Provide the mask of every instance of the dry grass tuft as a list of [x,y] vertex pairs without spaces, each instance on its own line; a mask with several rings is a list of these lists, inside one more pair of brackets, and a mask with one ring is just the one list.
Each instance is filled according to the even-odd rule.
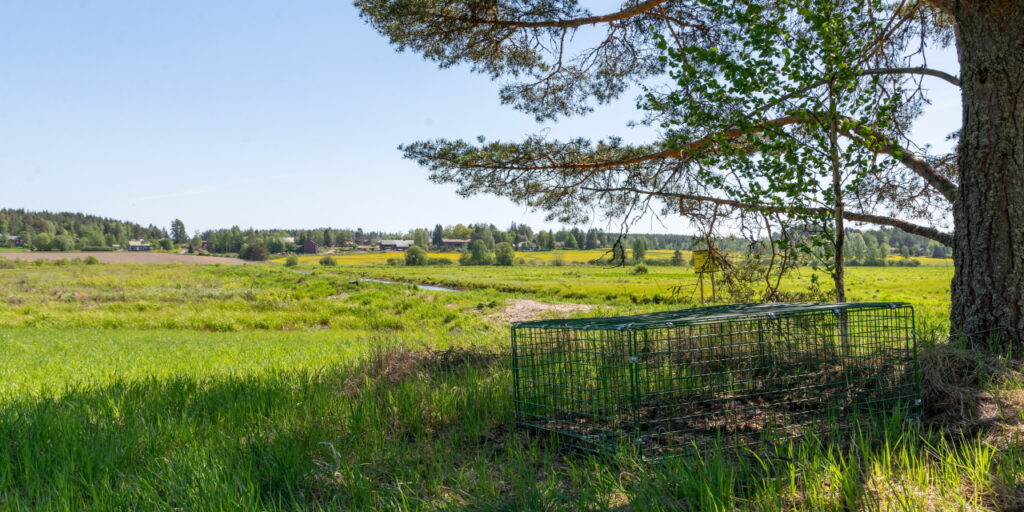
[[501,356],[498,352],[458,347],[453,347],[443,350],[414,350],[404,345],[396,345],[385,347],[379,347],[373,350],[367,359],[345,382],[344,395],[353,396],[361,391],[366,383],[374,381],[394,384],[406,379],[415,378],[424,378],[436,373],[457,372],[470,368],[488,368],[497,362]]
[[941,344],[922,351],[921,360],[923,412],[930,423],[967,434],[981,433],[987,441],[1000,446],[1024,440],[1024,361],[1010,359],[954,346],[949,344]]

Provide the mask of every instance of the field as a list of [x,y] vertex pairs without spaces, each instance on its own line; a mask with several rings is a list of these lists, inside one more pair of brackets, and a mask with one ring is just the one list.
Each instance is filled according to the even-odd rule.
[[[854,435],[847,443],[835,444],[809,438],[748,454],[681,457],[658,465],[643,465],[625,456],[606,458],[566,450],[547,438],[518,431],[512,425],[511,385],[507,351],[509,320],[536,316],[624,314],[692,305],[695,277],[690,268],[652,266],[647,275],[631,275],[628,268],[539,265],[510,267],[394,267],[370,264],[323,267],[309,260],[293,269],[275,263],[239,266],[163,264],[149,265],[15,262],[0,265],[0,510],[893,510],[1015,510],[1024,503],[1024,452],[1003,430],[1019,429],[1024,416],[999,416],[1000,430],[965,428],[958,435],[934,425],[894,419],[875,435]],[[851,295],[854,300],[910,301],[918,308],[922,341],[933,346],[941,336],[948,299],[950,267],[850,268]],[[977,387],[993,396],[1013,396],[1020,391],[995,372],[974,376]],[[369,283],[360,278],[443,284],[465,291],[433,293],[413,285]],[[786,285],[798,290],[810,280],[809,270]]]
[[93,257],[104,263],[137,263],[146,264],[169,263],[238,265],[249,263],[237,258],[206,256],[157,252],[100,251],[94,252],[30,252],[22,250],[11,250],[13,251],[0,253],[0,258],[24,261],[48,261],[82,259]]
[[[585,263],[602,258],[607,260],[610,256],[610,248],[606,249],[584,250],[534,251],[520,251],[515,253],[518,260],[527,265],[553,265],[557,259],[561,264],[576,264]],[[341,265],[371,265],[386,264],[389,259],[404,259],[404,253],[398,252],[354,251],[341,253],[331,256]],[[923,266],[952,267],[952,260],[922,257],[914,257]],[[674,250],[648,250],[645,258],[651,260],[671,260]],[[444,258],[456,262],[460,254],[453,252],[428,253],[430,258]],[[307,263],[317,262],[322,256],[307,255],[299,257],[300,261]],[[688,262],[692,257],[692,251],[681,251],[684,260]],[[280,257],[273,260],[281,264],[285,261],[285,257]],[[898,261],[901,257],[895,256],[890,256],[890,261]]]

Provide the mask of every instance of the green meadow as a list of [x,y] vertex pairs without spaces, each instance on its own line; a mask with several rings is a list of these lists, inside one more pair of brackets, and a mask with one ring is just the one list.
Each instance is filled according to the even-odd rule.
[[[253,511],[302,510],[631,510],[1017,510],[1024,505],[1024,453],[1019,438],[1024,412],[1000,412],[997,420],[982,422],[967,413],[956,424],[897,417],[870,433],[854,433],[842,444],[809,437],[757,451],[682,456],[659,464],[642,464],[627,455],[599,456],[569,450],[548,437],[516,430],[513,422],[506,300],[517,299],[593,306],[574,315],[628,314],[694,305],[696,279],[689,268],[651,267],[647,275],[631,275],[630,269],[589,266],[442,267],[320,266],[310,261],[292,269],[276,263],[249,266],[13,264],[0,265],[0,511],[124,510]],[[951,268],[850,268],[852,300],[909,301],[917,308],[928,390],[936,387],[933,375],[946,374],[945,387],[960,389],[952,374],[968,374],[971,386],[1005,406],[1020,398],[1019,369],[1000,359],[976,362],[942,340]],[[785,285],[795,290],[810,283],[809,269]],[[420,289],[416,284],[441,284],[465,291],[439,292]],[[372,284],[359,278],[396,280],[411,284]],[[939,393],[935,407],[955,408]]]

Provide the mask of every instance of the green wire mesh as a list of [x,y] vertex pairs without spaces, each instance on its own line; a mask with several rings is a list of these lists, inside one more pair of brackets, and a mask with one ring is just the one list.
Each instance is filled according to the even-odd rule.
[[626,446],[648,459],[783,440],[811,433],[822,435],[848,430],[862,418],[892,415],[897,409],[913,415],[920,397],[912,307],[904,303],[847,303],[839,304],[751,304],[708,307],[635,316],[522,322],[512,325],[512,348],[516,418],[519,425],[558,434],[569,444],[588,450],[610,452]]

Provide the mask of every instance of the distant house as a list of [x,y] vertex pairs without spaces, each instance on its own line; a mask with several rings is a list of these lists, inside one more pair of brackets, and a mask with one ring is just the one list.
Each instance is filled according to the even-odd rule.
[[381,240],[379,243],[379,249],[382,251],[405,251],[414,244],[414,240]]
[[302,243],[302,252],[305,254],[316,254],[319,250],[320,246],[314,241],[308,239]]
[[463,246],[470,244],[473,241],[469,239],[456,239],[442,238],[439,248],[443,250],[461,250]]
[[11,235],[7,235],[7,243],[14,247],[24,247],[24,240],[19,236]]
[[286,244],[294,244],[295,242],[295,238],[293,237],[279,237],[278,239],[282,242]]
[[151,251],[151,245],[148,241],[144,240],[129,240],[128,245],[128,251]]

